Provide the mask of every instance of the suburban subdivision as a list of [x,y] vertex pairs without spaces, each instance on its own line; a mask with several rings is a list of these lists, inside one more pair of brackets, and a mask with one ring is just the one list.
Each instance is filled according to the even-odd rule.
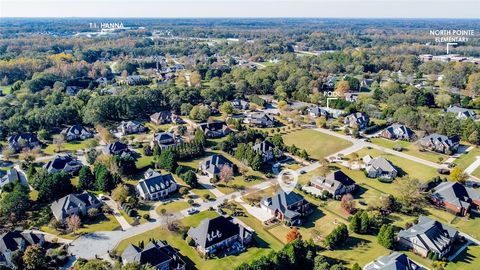
[[479,29],[480,20],[390,19],[118,19],[100,19],[103,28],[92,28],[91,18],[0,18],[0,269],[149,270],[227,269],[404,270],[479,270],[480,258],[480,42],[478,38],[447,47],[430,36],[430,28]]

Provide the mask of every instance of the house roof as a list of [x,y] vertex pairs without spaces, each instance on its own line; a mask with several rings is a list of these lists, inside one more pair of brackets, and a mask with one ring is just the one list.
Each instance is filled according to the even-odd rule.
[[363,160],[367,167],[367,169],[372,169],[379,170],[383,172],[392,172],[397,171],[392,165],[389,161],[382,157],[372,158],[372,157],[368,155],[363,158]]
[[423,141],[427,141],[433,144],[444,144],[448,146],[452,146],[457,143],[459,142],[459,140],[458,136],[455,136],[449,137],[445,135],[434,133],[432,134],[431,134],[422,138],[421,140]]
[[222,155],[214,154],[202,162],[203,166],[206,170],[212,174],[216,174],[220,173],[221,168],[225,165],[227,165],[233,168],[233,163],[223,156]]
[[344,173],[342,171],[338,170],[330,174],[325,177],[319,177],[312,180],[315,184],[322,186],[322,188],[326,189],[332,192],[333,192],[345,186],[355,185],[355,181],[348,176]]
[[274,148],[275,146],[269,141],[265,140],[261,142],[255,144],[252,149],[257,152],[264,153]]
[[125,144],[117,141],[111,144],[107,145],[107,150],[108,148],[109,153],[114,153],[124,151],[129,151],[128,146]]
[[157,121],[159,120],[163,120],[170,119],[172,115],[173,114],[169,111],[165,110],[164,111],[160,111],[155,113],[150,116],[150,118]]
[[391,134],[393,134],[398,137],[406,137],[411,138],[414,134],[414,133],[411,129],[404,125],[398,124],[393,124],[386,128],[386,130]]
[[291,218],[300,214],[294,211],[288,210],[288,206],[289,207],[294,204],[304,200],[302,196],[294,192],[287,193],[281,190],[277,192],[271,197],[267,197],[262,200],[262,203],[270,209],[274,211],[277,210],[284,214],[286,216]]
[[20,139],[24,140],[29,143],[38,142],[38,140],[35,134],[31,133],[20,133],[22,134],[17,134],[12,136],[8,138],[8,142],[9,144],[18,143]]
[[206,123],[202,123],[198,126],[204,131],[215,131],[222,130],[228,128],[228,126],[222,121],[214,121],[212,122]]
[[175,180],[171,174],[168,174],[162,175],[158,173],[153,173],[152,172],[151,177],[139,181],[138,185],[142,190],[145,194],[153,194],[169,188],[171,185],[175,184]]
[[363,270],[417,270],[422,269],[419,265],[410,259],[407,255],[398,252],[394,252],[389,255],[378,257],[375,261],[365,266]]
[[30,231],[26,231],[22,232],[18,231],[10,231],[0,235],[0,254],[5,252],[8,250],[13,252],[21,248],[22,241],[25,241],[26,246],[31,245],[38,244],[44,241],[44,234],[36,234]]
[[51,205],[51,209],[55,217],[62,219],[68,215],[66,214],[69,209],[77,208],[83,205],[87,208],[100,203],[100,201],[94,196],[88,192],[85,192],[80,194],[71,194],[63,197],[55,201]]
[[357,113],[353,113],[345,117],[345,121],[347,121],[350,123],[356,123],[358,124],[367,123],[369,122],[369,118],[365,113],[361,112],[355,112]]
[[79,160],[74,159],[69,155],[56,155],[54,159],[49,161],[48,163],[44,165],[44,167],[48,172],[55,171],[59,171],[64,170],[67,165],[74,166],[81,166],[81,162],[77,161]]
[[467,208],[469,207],[472,200],[480,200],[480,192],[475,189],[467,187],[457,182],[443,182],[436,187],[432,196],[443,201],[454,205],[458,207]]
[[83,133],[90,133],[84,126],[78,125],[73,125],[73,126],[66,128],[61,132],[67,135],[81,135]]
[[213,245],[231,237],[239,234],[240,230],[240,225],[232,222],[223,216],[219,216],[212,219],[204,219],[197,228],[191,227],[188,232],[188,233],[197,244],[203,248],[207,248]]
[[142,126],[142,124],[140,122],[136,121],[122,121],[118,127],[118,128],[122,128],[126,129],[135,128]]
[[175,261],[175,263],[183,265],[185,264],[181,258],[178,255],[177,251],[165,242],[161,241],[155,242],[154,241],[148,243],[144,249],[141,248],[132,244],[128,245],[124,252],[123,252],[121,256],[123,260],[129,263],[135,262],[141,265],[149,264],[153,266],[165,263],[169,261]]
[[450,243],[450,241],[458,232],[458,231],[435,220],[433,220],[425,216],[420,216],[417,224],[405,230],[401,230],[398,234],[398,237],[409,239],[413,237],[417,237],[422,244],[427,248],[432,251],[439,253],[446,249]]
[[2,170],[0,173],[0,187],[1,187],[7,184],[16,182],[16,181],[20,180],[18,171],[15,169],[11,169],[7,171],[6,172],[4,175]]
[[458,114],[461,114],[467,117],[473,117],[475,116],[475,112],[472,110],[456,106],[454,106],[450,105],[446,110],[446,112]]

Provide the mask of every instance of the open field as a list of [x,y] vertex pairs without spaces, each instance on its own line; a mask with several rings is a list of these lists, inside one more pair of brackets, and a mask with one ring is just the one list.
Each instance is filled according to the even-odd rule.
[[321,160],[326,157],[352,145],[350,142],[336,137],[332,136],[313,130],[305,129],[307,130],[303,130],[292,132],[283,136],[284,141],[286,145],[294,145],[301,149],[306,150],[311,157],[318,160]]
[[440,162],[440,160],[446,160],[449,156],[438,153],[430,152],[429,151],[421,152],[418,148],[414,143],[400,140],[394,141],[382,138],[371,138],[371,142],[380,146],[392,149],[397,145],[401,145],[403,148],[402,152],[419,158],[433,162]]
[[[87,139],[89,140],[79,141],[66,142],[62,148],[62,152],[71,152],[88,148],[88,142],[94,139]],[[56,154],[56,146],[53,144],[49,144],[43,151],[45,154],[50,155]]]

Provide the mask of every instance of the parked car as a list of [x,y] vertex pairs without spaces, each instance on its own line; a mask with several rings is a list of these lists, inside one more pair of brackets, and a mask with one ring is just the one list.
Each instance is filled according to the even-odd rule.
[[226,215],[226,213],[223,209],[219,208],[218,207],[217,212],[221,215]]
[[195,208],[190,208],[192,209],[187,210],[187,214],[189,215],[193,215],[194,214],[199,213],[199,210]]

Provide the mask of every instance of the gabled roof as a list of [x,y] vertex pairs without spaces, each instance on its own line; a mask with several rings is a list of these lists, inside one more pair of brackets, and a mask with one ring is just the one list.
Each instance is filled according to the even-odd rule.
[[209,172],[213,174],[217,174],[220,173],[221,168],[225,165],[227,165],[233,168],[233,163],[223,156],[221,155],[215,154],[209,157],[202,163],[204,168]]
[[61,198],[55,201],[51,204],[51,209],[54,214],[54,216],[60,219],[64,219],[67,215],[67,210],[71,209],[78,208],[83,205],[87,208],[100,203],[100,201],[94,196],[88,192],[86,192],[79,194],[71,194]]
[[404,254],[398,252],[394,252],[386,256],[382,256],[378,258],[373,262],[365,266],[364,270],[418,270],[423,269],[416,263],[409,258]]
[[35,134],[31,133],[20,133],[22,134],[17,134],[12,136],[8,138],[8,143],[11,144],[18,143],[20,139],[27,141],[25,142],[31,143],[38,142],[38,140]]
[[192,238],[195,242],[195,243],[203,248],[207,248],[213,245],[231,237],[239,234],[240,230],[240,225],[232,222],[223,216],[221,216],[211,219],[205,219],[201,222],[199,226],[195,228],[193,227],[189,229],[188,233]]
[[74,166],[81,166],[81,163],[77,160],[73,159],[70,155],[58,155],[52,160],[51,160],[46,164],[44,166],[45,169],[50,172],[53,171],[59,171],[64,170],[67,165]]
[[435,220],[433,220],[425,216],[420,216],[417,224],[405,230],[401,230],[398,234],[398,237],[409,239],[413,237],[417,237],[424,246],[430,250],[435,252],[440,253],[446,249],[450,243],[451,239],[457,235],[458,231]]
[[171,185],[175,184],[175,180],[171,174],[167,174],[163,175],[156,173],[157,174],[153,174],[150,178],[144,179],[139,181],[138,186],[142,189],[145,194],[152,194],[168,189]]
[[62,131],[63,134],[70,135],[80,135],[83,133],[87,133],[91,134],[84,126],[78,125],[74,125],[72,126],[67,128]]
[[287,193],[281,190],[277,192],[271,197],[267,197],[262,200],[263,205],[267,206],[270,210],[277,210],[284,214],[288,217],[293,217],[299,215],[297,212],[289,210],[288,209],[290,206],[304,200],[302,196],[294,192]]
[[257,152],[261,153],[265,153],[265,152],[269,151],[275,147],[270,141],[265,140],[263,141],[255,144],[252,149]]
[[170,111],[165,110],[154,113],[150,117],[150,118],[158,121],[159,120],[167,120],[171,118],[172,114]]
[[0,187],[1,187],[7,184],[16,182],[16,181],[20,180],[19,174],[17,170],[15,169],[9,169],[4,175],[3,173],[2,175],[3,171],[0,171]]
[[312,180],[313,183],[320,186],[324,189],[328,190],[333,193],[334,192],[340,189],[344,186],[356,185],[355,181],[348,176],[344,173],[342,171],[338,170],[330,174],[325,177],[318,177]]
[[363,158],[363,160],[368,168],[366,169],[372,169],[372,168],[378,171],[379,170],[383,172],[392,172],[397,171],[392,165],[389,161],[382,157],[372,158],[372,157],[368,155]]
[[397,137],[406,137],[411,138],[414,134],[414,133],[411,129],[404,125],[398,124],[393,124],[386,128],[386,129],[389,133],[394,135]]
[[210,130],[211,131],[215,131],[222,130],[226,128],[228,128],[224,121],[214,121],[213,122],[203,123],[199,124],[199,127],[204,131]]
[[8,250],[12,252],[22,248],[21,245],[23,240],[26,246],[31,245],[38,244],[44,241],[44,236],[41,234],[36,234],[29,231],[22,232],[18,231],[11,231],[0,235],[0,254]]
[[467,187],[457,182],[443,182],[436,187],[432,196],[435,198],[454,205],[458,207],[467,208],[469,207],[472,200],[476,200],[476,201],[480,200],[480,192],[475,189]]
[[445,135],[434,133],[432,134],[431,134],[422,138],[421,140],[424,141],[429,142],[433,144],[443,144],[447,146],[452,146],[460,141],[458,136],[455,136],[449,137]]
[[124,151],[129,151],[128,146],[125,144],[117,141],[111,144],[107,145],[107,150],[108,148],[109,153],[114,153]]
[[[121,256],[123,260],[129,263],[135,262],[141,265],[149,264],[152,266],[157,266],[157,265],[169,262],[170,266],[175,269],[175,265],[183,265],[185,264],[178,254],[169,244],[168,246],[165,242],[160,241],[156,242],[149,242],[144,249],[141,248],[132,244],[129,245],[122,254]],[[174,263],[174,265],[171,264]]]
[[450,105],[446,110],[446,112],[453,113],[459,115],[463,115],[466,117],[473,117],[475,116],[475,112],[472,110],[456,106],[452,106]]

